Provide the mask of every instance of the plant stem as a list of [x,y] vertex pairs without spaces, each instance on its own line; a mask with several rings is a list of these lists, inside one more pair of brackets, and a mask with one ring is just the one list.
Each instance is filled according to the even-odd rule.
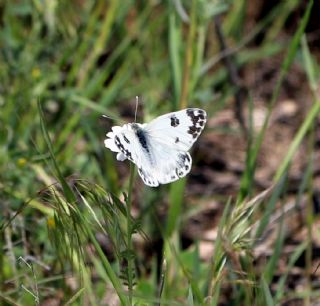
[[89,236],[90,240],[93,244],[99,256],[108,276],[113,286],[117,293],[121,303],[121,305],[127,305],[127,300],[124,294],[120,283],[118,278],[113,270],[111,265],[107,258],[104,254],[91,229],[86,222],[82,222],[83,225]]
[[194,39],[196,32],[196,1],[198,0],[192,0],[191,13],[191,17],[189,30],[187,40],[185,59],[184,66],[184,70],[181,88],[181,92],[179,105],[180,109],[186,108],[188,103],[187,104],[189,94],[190,76],[190,71],[192,67],[193,61],[193,49]]
[[132,250],[132,233],[131,212],[131,202],[134,177],[135,167],[133,163],[130,163],[130,174],[129,183],[128,194],[126,203],[127,221],[127,248],[128,252],[127,261],[128,267],[127,265],[128,273],[128,281],[129,301],[129,305],[132,305],[132,301],[133,281],[133,267],[134,269],[133,259],[131,254]]

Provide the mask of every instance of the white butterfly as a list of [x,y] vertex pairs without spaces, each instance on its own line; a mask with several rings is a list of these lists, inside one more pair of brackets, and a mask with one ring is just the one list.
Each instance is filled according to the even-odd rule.
[[170,113],[157,117],[149,123],[142,124],[136,123],[131,123],[125,124],[121,127],[117,126],[112,127],[112,131],[106,134],[107,138],[104,142],[106,147],[112,151],[117,153],[117,160],[121,161],[128,159],[137,165],[139,174],[146,185],[155,187],[161,184],[166,184],[177,180],[185,176],[191,170],[192,160],[188,151],[201,133],[206,123],[206,111],[196,108],[189,108],[179,111]]

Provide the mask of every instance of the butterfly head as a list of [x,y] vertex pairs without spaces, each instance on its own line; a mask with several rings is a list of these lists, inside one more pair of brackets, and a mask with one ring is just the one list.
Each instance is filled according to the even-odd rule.
[[135,132],[139,130],[140,128],[139,124],[135,123],[131,123],[130,125],[133,131],[135,131]]

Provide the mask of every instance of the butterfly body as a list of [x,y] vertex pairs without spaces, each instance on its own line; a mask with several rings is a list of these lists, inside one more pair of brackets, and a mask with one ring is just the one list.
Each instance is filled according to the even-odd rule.
[[135,133],[142,148],[144,150],[149,154],[150,152],[149,148],[149,144],[147,140],[147,136],[146,131],[142,128],[140,124],[132,123],[134,124],[131,124],[132,127],[135,132]]
[[201,133],[206,123],[206,111],[194,108],[190,108],[180,111],[166,114],[158,117],[146,124],[134,123],[129,123],[122,126],[123,127],[116,126],[112,128],[112,132],[109,132],[105,141],[105,146],[117,153],[117,159],[122,161],[128,159],[137,165],[139,174],[146,185],[155,187],[161,184],[169,183],[185,176],[191,170],[192,160],[188,151]]

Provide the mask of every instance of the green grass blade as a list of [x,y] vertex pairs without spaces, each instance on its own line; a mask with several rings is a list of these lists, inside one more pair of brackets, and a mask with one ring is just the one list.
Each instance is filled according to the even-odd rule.
[[304,61],[305,65],[305,69],[308,77],[309,86],[312,91],[316,97],[316,94],[315,94],[318,84],[317,84],[315,68],[316,67],[316,63],[313,59],[308,46],[306,35],[303,35],[301,40],[303,56]]
[[175,230],[178,230],[179,226],[179,220],[181,215],[181,211],[184,197],[186,183],[186,179],[185,178],[173,183],[170,187],[169,200],[170,205],[167,218],[166,231],[166,237],[171,237],[171,236]]
[[277,289],[275,295],[275,299],[279,304],[285,293],[285,287],[288,276],[297,260],[298,260],[306,249],[308,244],[309,243],[305,241],[298,246],[290,257],[289,262],[286,267],[286,270],[284,274],[283,274],[278,282]]
[[173,103],[172,108],[177,110],[178,104],[179,99],[180,101],[181,87],[182,72],[180,57],[181,48],[180,44],[181,40],[181,31],[179,27],[178,17],[175,11],[174,6],[172,1],[169,1],[168,5],[169,23],[169,39],[168,43],[169,45],[170,63],[172,74],[172,79],[174,95]]
[[221,218],[219,222],[218,230],[218,234],[214,244],[214,249],[215,251],[212,260],[208,275],[207,288],[208,291],[207,296],[212,298],[212,305],[217,305],[218,303],[219,294],[222,280],[221,278],[223,269],[226,263],[226,257],[223,248],[223,228],[227,223],[227,217],[229,216],[231,208],[231,201],[228,201],[224,210]]
[[[250,160],[249,166],[244,175],[241,181],[241,188],[240,200],[243,199],[250,188],[253,178],[253,174],[255,169],[257,157],[262,144],[269,121],[271,114],[273,108],[279,95],[281,86],[282,86],[284,79],[288,72],[294,59],[298,49],[299,43],[304,32],[308,21],[310,16],[311,11],[314,1],[310,0],[297,30],[294,35],[294,36],[289,45],[287,54],[283,63],[281,67],[280,76],[278,80],[269,105],[268,112],[263,124],[261,131],[258,136],[252,152],[252,156]],[[278,171],[276,177],[276,181],[280,178],[283,173],[287,165],[281,167],[281,171]]]
[[94,234],[92,230],[88,224],[84,219],[83,221],[83,225],[85,228],[89,236],[90,240],[93,244],[105,269],[106,272],[112,284],[118,295],[122,305],[128,305],[128,300],[124,292],[121,284],[118,277],[117,276],[114,272],[111,265],[105,255],[101,247],[96,239]]
[[294,155],[305,136],[317,117],[320,111],[320,101],[315,101],[307,115],[302,125],[299,129],[292,142],[284,159],[279,168],[278,168],[274,178],[274,182],[278,182],[287,169]]
[[98,57],[104,50],[109,37],[111,32],[112,26],[117,16],[118,2],[117,0],[111,0],[107,2],[109,5],[107,10],[103,21],[100,27],[101,31],[98,36],[96,41],[93,46],[93,48],[89,54],[87,58],[84,58],[84,62],[80,70],[81,74],[79,75],[80,77],[78,80],[78,87],[83,87],[86,83],[88,79],[91,74],[91,71],[94,67],[96,61]]
[[275,306],[275,304],[267,282],[266,281],[262,275],[261,282],[262,291],[264,294],[264,299],[266,304],[264,305],[269,306]]
[[64,194],[66,198],[69,203],[74,203],[76,202],[76,198],[74,194],[64,178],[57,163],[51,141],[44,121],[44,116],[40,102],[38,102],[38,109],[40,117],[40,124],[43,136],[47,145],[51,158],[52,163],[55,171],[55,173],[63,189]]
[[263,271],[263,275],[264,281],[268,284],[270,284],[274,275],[276,271],[277,265],[279,261],[284,243],[285,236],[284,223],[283,217],[282,215],[280,222],[278,231],[277,235],[277,239],[275,243],[274,250]]
[[256,239],[259,239],[262,235],[269,223],[270,217],[279,199],[283,193],[285,188],[285,184],[287,183],[287,175],[283,175],[283,176],[278,184],[275,188],[270,199],[267,203],[262,218],[260,218],[259,225],[256,231],[255,236]]
[[80,288],[72,297],[72,298],[67,301],[64,305],[64,306],[68,306],[75,302],[82,294],[85,289],[86,288]]
[[190,286],[188,290],[187,305],[190,306],[194,306],[194,302],[193,297],[192,287]]

